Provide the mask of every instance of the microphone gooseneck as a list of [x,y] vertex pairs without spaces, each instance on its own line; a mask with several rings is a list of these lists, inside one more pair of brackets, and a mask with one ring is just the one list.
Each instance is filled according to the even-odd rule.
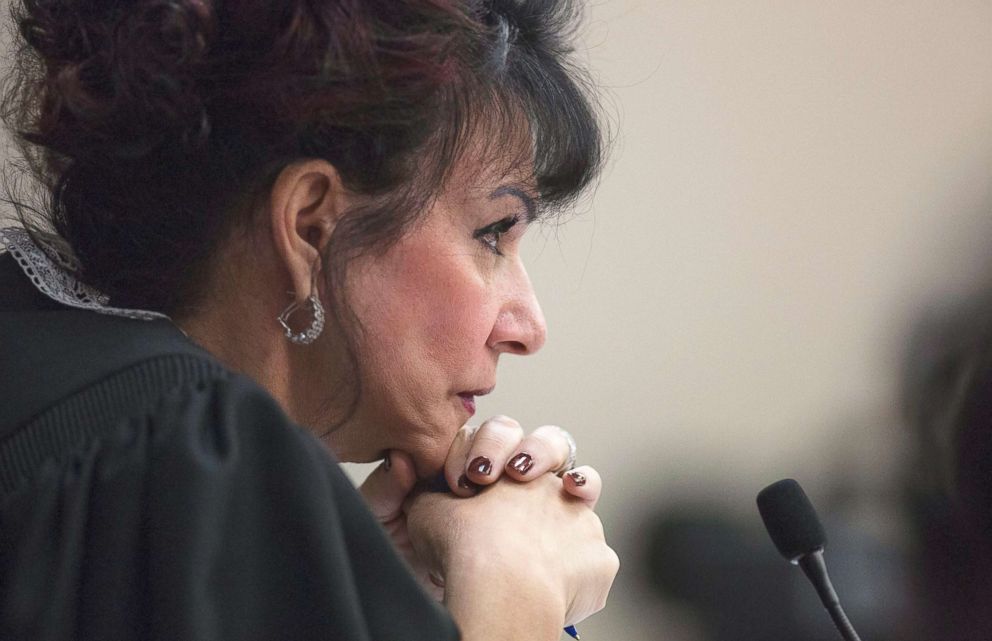
[[838,630],[846,641],[861,641],[859,637],[846,615],[840,603],[827,572],[822,550],[818,550],[799,558],[798,564],[813,585]]
[[816,590],[835,625],[845,641],[861,641],[845,613],[829,578],[823,554],[826,543],[826,536],[815,510],[799,483],[792,479],[785,479],[768,486],[759,493],[757,499],[758,509],[769,535],[779,552],[792,563],[799,565]]

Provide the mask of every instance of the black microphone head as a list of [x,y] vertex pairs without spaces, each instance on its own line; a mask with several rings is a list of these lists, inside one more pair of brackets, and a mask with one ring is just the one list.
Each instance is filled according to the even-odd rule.
[[766,529],[779,552],[790,561],[795,561],[805,555],[825,547],[826,541],[825,533],[812,505],[798,482],[792,479],[784,479],[770,485],[762,490],[757,497],[757,505]]

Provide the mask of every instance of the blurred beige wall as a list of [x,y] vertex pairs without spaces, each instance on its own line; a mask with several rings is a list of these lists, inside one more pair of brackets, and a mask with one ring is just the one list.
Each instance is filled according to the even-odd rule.
[[506,412],[530,426],[557,422],[575,433],[583,462],[598,466],[607,482],[600,512],[625,565],[608,609],[581,627],[586,639],[693,639],[693,627],[679,611],[658,614],[657,602],[634,589],[640,544],[635,526],[650,508],[698,492],[751,514],[756,490],[785,475],[802,479],[816,498],[817,483],[840,470],[867,495],[888,487],[904,441],[898,408],[899,367],[907,331],[923,308],[964,295],[990,272],[992,249],[992,2],[969,0],[836,0],[832,2],[712,0],[599,0],[590,6],[583,50],[605,92],[619,138],[611,163],[591,206],[564,226],[533,235],[528,248],[531,273],[549,321],[549,341],[538,356],[505,359],[497,392],[480,403],[480,416]]

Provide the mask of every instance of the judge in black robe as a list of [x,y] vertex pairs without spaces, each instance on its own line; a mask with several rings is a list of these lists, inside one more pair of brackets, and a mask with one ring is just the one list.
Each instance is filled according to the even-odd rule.
[[328,451],[308,432],[290,422],[273,399],[250,379],[229,371],[167,321],[136,321],[61,306],[35,290],[10,255],[1,255],[0,266],[0,640],[123,639],[431,640],[458,639],[454,621],[423,592]]

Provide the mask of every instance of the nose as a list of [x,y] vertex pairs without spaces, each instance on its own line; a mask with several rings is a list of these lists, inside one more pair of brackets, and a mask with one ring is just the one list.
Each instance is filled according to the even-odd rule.
[[546,339],[546,321],[526,271],[521,266],[518,277],[510,295],[505,299],[497,317],[488,340],[488,345],[497,352],[524,355],[536,353],[543,346]]

